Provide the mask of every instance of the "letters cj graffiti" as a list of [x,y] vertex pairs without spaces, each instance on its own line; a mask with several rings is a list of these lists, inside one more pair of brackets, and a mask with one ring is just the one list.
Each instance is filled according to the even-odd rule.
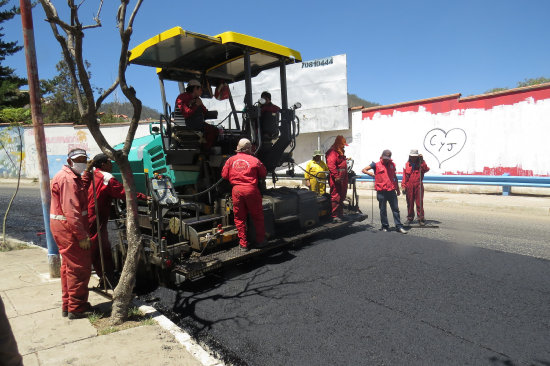
[[437,128],[436,128],[431,130],[425,135],[424,144],[425,149],[437,159],[440,168],[443,163],[455,156],[462,150],[465,145],[467,139],[466,132],[459,128],[454,128],[447,131]]

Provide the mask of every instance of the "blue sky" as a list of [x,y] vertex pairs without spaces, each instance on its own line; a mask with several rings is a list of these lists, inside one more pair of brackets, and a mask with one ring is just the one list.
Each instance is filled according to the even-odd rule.
[[[548,20],[550,1],[471,0],[455,1],[440,0],[332,1],[225,1],[197,2],[146,0],[140,9],[134,27],[130,48],[167,29],[178,26],[191,31],[212,35],[228,31],[240,32],[271,41],[300,51],[304,61],[347,53],[348,73],[348,91],[370,101],[389,104],[461,92],[463,96],[479,94],[496,87],[514,87],[518,81],[541,76],[550,77],[550,24]],[[119,41],[115,18],[118,1],[107,0],[102,11],[103,28],[87,30],[84,41],[85,58],[91,62],[92,82],[97,87],[108,88],[116,77],[119,48]],[[55,66],[61,56],[60,49],[52,34],[41,6],[37,6],[33,12],[40,79],[52,78],[56,73]],[[134,65],[128,69],[127,79],[145,105],[160,110],[161,104],[157,78],[153,69]],[[17,40],[23,45],[20,17],[3,24],[6,41]],[[7,58],[5,64],[14,68],[20,76],[26,76],[24,52]],[[98,1],[87,0],[81,8],[80,19],[85,24],[91,24]],[[60,13],[65,14],[66,1],[56,1]]]

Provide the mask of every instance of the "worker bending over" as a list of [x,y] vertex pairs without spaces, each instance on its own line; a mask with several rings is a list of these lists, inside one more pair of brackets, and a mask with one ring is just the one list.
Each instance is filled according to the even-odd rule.
[[424,190],[422,181],[423,181],[424,174],[430,170],[423,158],[422,154],[418,154],[418,150],[410,150],[409,159],[407,162],[403,172],[403,177],[401,185],[403,193],[406,195],[407,207],[408,208],[406,225],[410,225],[415,217],[414,206],[416,201],[417,214],[419,225],[424,227],[425,223],[423,200]]
[[330,149],[326,153],[326,160],[328,169],[330,173],[329,177],[329,181],[332,210],[332,217],[333,221],[338,222],[342,220],[343,216],[343,203],[346,197],[348,181],[347,164],[344,147],[348,145],[344,136],[338,135]]
[[322,153],[320,150],[315,150],[313,154],[313,158],[307,163],[305,171],[305,178],[306,186],[308,186],[311,191],[315,192],[319,195],[325,194],[326,190],[326,173],[328,170],[326,163],[321,159]]
[[87,155],[84,149],[74,149],[68,152],[67,164],[55,175],[51,182],[50,226],[53,237],[59,249],[62,259],[60,271],[62,292],[62,316],[67,316],[71,319],[86,318],[91,307],[88,301],[88,284],[91,273],[90,239],[88,232],[87,206],[88,208],[87,192],[91,179],[91,165],[87,165]]
[[[111,173],[113,166],[111,160],[104,154],[102,153],[95,156],[92,161],[94,169],[93,178],[93,184],[90,184],[88,191],[88,222],[89,234],[91,241],[91,258],[93,266],[100,279],[100,283],[99,287],[103,287],[103,274],[99,249],[98,226],[101,237],[101,241],[103,258],[103,263],[107,280],[113,287],[116,285],[114,275],[114,265],[112,257],[111,245],[109,241],[107,227],[112,199],[126,199],[125,195],[125,191],[121,183],[116,180]],[[146,200],[147,196],[138,192],[137,199]],[[99,224],[96,220],[96,202],[98,214]],[[94,195],[94,186],[95,188],[95,198]]]
[[265,179],[267,172],[265,166],[255,157],[251,153],[252,143],[247,139],[244,138],[239,141],[236,151],[237,154],[229,158],[226,162],[222,170],[222,177],[227,180],[232,184],[232,195],[234,219],[238,232],[241,250],[247,251],[251,248],[251,244],[247,240],[246,225],[247,215],[250,214],[254,225],[256,236],[255,247],[260,248],[266,245],[262,197],[258,187],[259,180]]

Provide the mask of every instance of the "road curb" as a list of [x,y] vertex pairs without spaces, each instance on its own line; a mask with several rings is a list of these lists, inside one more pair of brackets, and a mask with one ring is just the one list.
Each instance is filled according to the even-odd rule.
[[204,366],[225,366],[224,362],[217,359],[213,356],[199,344],[192,339],[191,335],[190,335],[153,307],[145,304],[138,300],[133,300],[133,301],[143,313],[151,316],[157,323],[160,327],[172,334],[179,343],[197,360]]

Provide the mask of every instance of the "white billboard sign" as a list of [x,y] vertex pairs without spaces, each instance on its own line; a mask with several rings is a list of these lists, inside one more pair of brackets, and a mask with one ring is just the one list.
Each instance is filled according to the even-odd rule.
[[[303,107],[297,110],[296,114],[300,120],[300,133],[307,133],[349,129],[347,93],[347,79],[346,54],[288,65],[286,69],[288,102],[290,106],[299,101]],[[269,91],[272,96],[272,102],[281,107],[280,68],[275,68],[261,72],[257,77],[252,79],[253,101],[257,101],[263,91]],[[214,124],[222,122],[232,111],[228,100],[219,101],[213,98],[202,100],[209,110],[217,110],[219,118],[215,121],[208,121]],[[229,85],[237,111],[242,111],[244,107],[245,86],[243,81]],[[228,122],[224,121],[222,125],[228,127]]]

